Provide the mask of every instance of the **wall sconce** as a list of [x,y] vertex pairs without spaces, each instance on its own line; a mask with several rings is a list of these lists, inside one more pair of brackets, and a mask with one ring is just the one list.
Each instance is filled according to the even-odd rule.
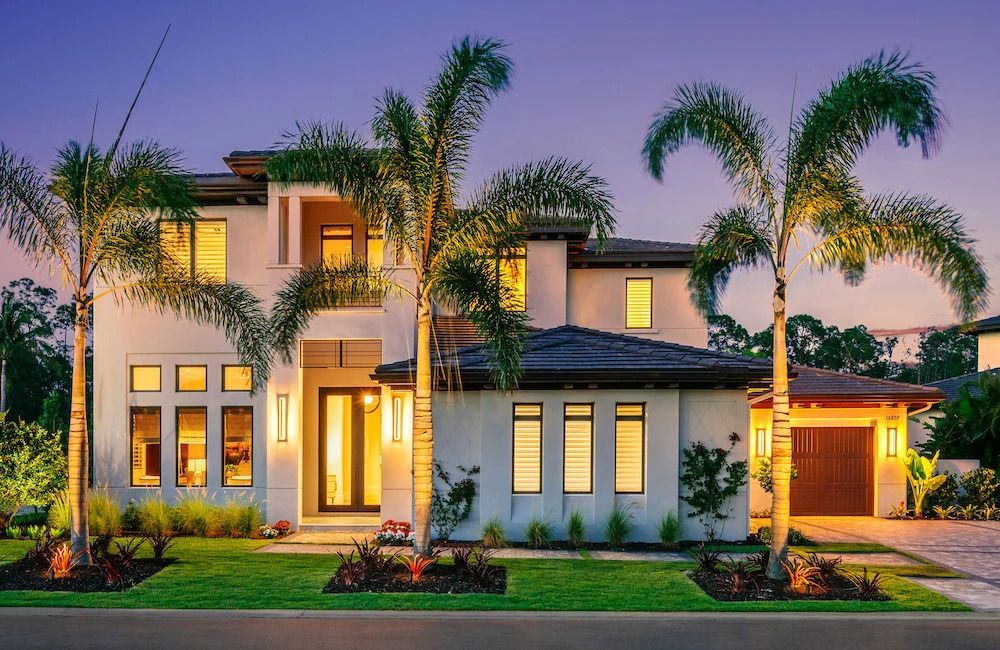
[[279,394],[277,397],[277,413],[278,417],[277,428],[277,440],[280,442],[287,442],[288,438],[288,394]]
[[756,455],[761,457],[766,456],[766,428],[761,427],[756,429]]
[[393,409],[392,436],[393,442],[398,442],[402,440],[403,417],[402,398],[398,396],[394,396],[392,401]]
[[896,427],[889,427],[887,430],[887,457],[896,457],[898,452],[898,431]]
[[365,413],[373,413],[379,406],[381,397],[379,394],[371,393],[365,393],[363,396],[363,402],[365,409]]

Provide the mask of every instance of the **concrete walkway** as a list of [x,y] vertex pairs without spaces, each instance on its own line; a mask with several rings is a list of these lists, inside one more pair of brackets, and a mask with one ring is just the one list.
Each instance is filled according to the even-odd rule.
[[910,579],[981,611],[1000,612],[1000,522],[988,521],[892,520],[867,517],[795,517],[792,525],[817,542],[867,541],[884,544],[969,576],[968,580],[927,578],[914,578]]

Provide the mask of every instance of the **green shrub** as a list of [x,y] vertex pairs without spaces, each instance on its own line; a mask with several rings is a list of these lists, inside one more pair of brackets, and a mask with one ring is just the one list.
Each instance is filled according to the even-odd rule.
[[679,519],[675,511],[671,511],[661,519],[658,529],[658,533],[662,544],[666,547],[671,548],[675,547],[680,537],[681,528]]
[[202,493],[188,493],[178,501],[173,510],[176,520],[176,527],[180,532],[198,536],[207,536],[212,530],[218,519],[217,506],[209,500],[206,494]]
[[56,496],[49,508],[47,521],[50,528],[56,530],[69,531],[71,522],[71,515],[67,492],[62,492]]
[[20,526],[43,525],[47,524],[47,512],[43,511],[36,511],[17,515],[12,519],[11,524]]
[[605,535],[610,546],[614,548],[619,548],[623,547],[634,528],[633,517],[631,506],[624,506],[616,505],[610,514],[605,527]]
[[17,525],[8,525],[5,531],[5,536],[9,539],[20,539],[24,534],[22,527]]
[[526,535],[529,545],[534,548],[546,548],[551,545],[552,535],[551,525],[543,519],[536,517],[532,517],[529,521],[526,528]]
[[232,537],[249,537],[258,530],[259,526],[263,523],[263,517],[259,507],[254,501],[243,502],[232,499],[216,509],[212,532],[218,535]]
[[0,412],[0,527],[8,525],[21,507],[27,506],[46,507],[67,485],[67,468],[66,459],[62,451],[58,432],[53,433],[36,424],[7,419],[7,412]]
[[[813,541],[807,537],[804,533],[794,527],[790,527],[788,533],[788,544],[794,546],[813,545]],[[757,536],[761,543],[765,545],[770,545],[772,541],[771,527],[764,526],[758,529]]]
[[576,509],[571,512],[567,525],[567,536],[569,541],[572,545],[577,547],[582,546],[585,540],[585,523],[583,514],[581,510]]
[[126,508],[122,515],[122,529],[129,532],[139,532],[141,525],[139,510],[137,503],[133,500],[130,500],[126,507]]
[[499,517],[495,516],[489,520],[483,525],[482,532],[482,541],[483,545],[489,548],[502,548],[509,545],[509,541],[506,536],[504,526]]
[[112,497],[106,488],[91,489],[88,498],[88,513],[90,534],[96,536],[116,536],[121,533],[122,523],[121,507],[116,499]]
[[175,529],[174,523],[175,515],[172,508],[160,498],[156,497],[144,500],[137,508],[139,523],[138,530],[143,534],[148,536],[171,535]]
[[960,499],[961,505],[979,508],[996,505],[1000,491],[1000,482],[995,471],[991,468],[982,467],[963,473],[959,482],[963,493]]
[[945,509],[951,507],[957,507],[959,503],[960,484],[957,476],[953,473],[945,472],[946,479],[937,489],[926,495],[923,504],[923,515],[927,516],[934,512],[936,506]]

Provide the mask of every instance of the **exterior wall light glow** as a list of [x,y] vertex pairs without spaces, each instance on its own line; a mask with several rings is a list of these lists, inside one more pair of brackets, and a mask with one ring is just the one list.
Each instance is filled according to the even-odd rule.
[[277,426],[277,440],[280,442],[287,442],[288,438],[288,394],[279,394],[277,397],[277,415],[278,419]]
[[766,428],[761,427],[756,429],[756,455],[761,457],[766,456]]
[[403,417],[402,398],[398,396],[394,396],[392,402],[393,411],[392,430],[392,438],[393,442],[400,442],[402,439]]
[[896,457],[898,453],[898,431],[896,427],[889,427],[887,430],[887,457]]

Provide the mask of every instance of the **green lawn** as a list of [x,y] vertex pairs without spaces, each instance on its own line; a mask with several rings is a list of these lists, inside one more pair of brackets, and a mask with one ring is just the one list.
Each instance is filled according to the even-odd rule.
[[[0,606],[49,606],[138,608],[335,609],[532,610],[705,611],[861,611],[962,610],[966,607],[896,576],[903,575],[942,575],[933,567],[897,567],[878,570],[893,575],[886,584],[894,599],[887,602],[828,602],[718,603],[706,595],[684,575],[693,565],[689,563],[577,560],[502,560],[508,571],[508,587],[506,595],[361,594],[331,595],[320,592],[338,565],[335,556],[251,553],[262,541],[181,538],[168,555],[179,560],[128,592],[92,594],[50,592],[0,591]],[[1,541],[0,562],[20,558],[27,542]]]

